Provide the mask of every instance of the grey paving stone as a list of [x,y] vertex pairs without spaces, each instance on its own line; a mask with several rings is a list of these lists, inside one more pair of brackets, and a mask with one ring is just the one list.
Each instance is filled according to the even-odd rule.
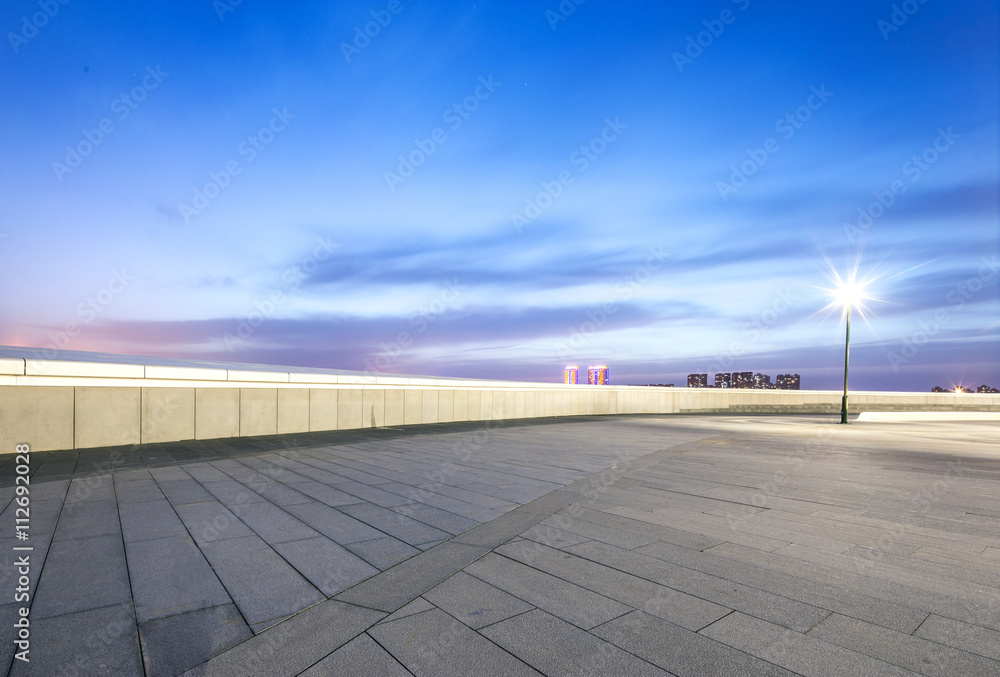
[[159,500],[137,503],[119,504],[119,515],[123,537],[126,543],[131,542],[186,535],[188,532],[168,501],[159,498]]
[[11,672],[12,677],[28,676],[78,674],[130,677],[143,674],[140,650],[131,604],[126,603],[83,611],[68,613],[51,618],[40,619],[31,614],[31,641],[30,664],[15,660]]
[[307,539],[272,544],[273,548],[287,561],[325,595],[329,597],[379,572],[376,568],[326,537],[318,535]]
[[[804,633],[829,614],[828,610],[737,582],[651,557],[641,553],[624,550],[598,542],[590,542],[570,547],[568,551],[587,559],[612,567],[718,604]],[[650,604],[668,603],[669,597],[650,600]],[[654,610],[644,605],[642,609],[650,612]],[[664,617],[662,612],[654,614]]]
[[412,674],[407,670],[367,634],[361,634],[301,674],[301,677],[341,677],[348,674],[354,677],[408,677]]
[[537,609],[482,629],[482,634],[500,646],[506,649],[545,675],[620,675],[624,676],[643,675],[665,675],[669,674],[650,663],[623,650],[552,615]]
[[321,600],[326,597],[257,536],[243,538],[212,541],[201,545],[202,550],[229,594],[256,633],[256,626],[287,617]]
[[507,676],[540,674],[524,663],[442,611],[434,609],[389,623],[377,625],[369,630],[369,634],[414,675],[490,675]]
[[485,546],[491,548],[496,547],[540,522],[544,517],[536,513],[531,513],[515,509],[491,520],[453,538],[453,542]]
[[797,673],[833,677],[845,677],[849,675],[878,675],[892,676],[911,675],[915,673],[782,627],[738,612],[734,612],[700,632],[701,634]]
[[728,614],[731,609],[663,585],[530,541],[522,541],[518,543],[501,546],[496,552],[609,598],[694,631],[698,630]]
[[70,484],[70,480],[37,480],[33,476],[30,485],[30,495],[32,499],[32,506],[37,502],[46,501],[57,501],[62,502],[67,498],[67,494]]
[[114,500],[102,500],[98,501],[83,502],[67,505],[63,508],[53,539],[54,541],[120,534],[121,530],[117,504]]
[[67,503],[107,500],[115,500],[114,481],[110,472],[96,475],[76,478],[71,481],[66,497]]
[[996,660],[1000,662],[1000,632],[954,619],[940,617],[932,614],[921,624],[916,633],[919,637],[937,642]]
[[448,542],[408,559],[338,595],[338,600],[391,613],[448,577],[487,552],[484,548]]
[[153,467],[149,469],[150,475],[158,482],[181,481],[190,480],[190,476],[179,466],[168,466],[166,467]]
[[409,503],[392,508],[393,511],[441,530],[451,535],[459,534],[473,527],[477,526],[478,522],[462,516],[428,505],[416,503]]
[[[834,586],[811,580],[804,580],[789,574],[754,566],[742,561],[716,557],[709,552],[695,553],[666,543],[657,543],[637,549],[637,553],[646,554],[731,581],[793,599],[812,606],[844,614],[907,633],[912,633],[926,617],[926,612],[889,601],[876,599],[848,588]],[[585,548],[586,544],[568,549]]]
[[259,502],[232,507],[232,511],[248,526],[262,538],[269,543],[278,543],[316,537],[320,534],[308,526],[300,520],[282,509],[268,502]]
[[298,485],[289,486],[284,483],[273,483],[258,489],[259,494],[276,505],[282,506],[309,503],[313,502],[315,499],[293,488]]
[[371,540],[344,544],[346,548],[379,570],[385,570],[421,552],[420,550],[388,535]]
[[653,616],[639,610],[594,628],[591,632],[613,644],[642,658],[679,677],[700,677],[704,675],[754,675],[779,677],[786,676],[790,677],[794,674],[775,665]]
[[115,473],[115,487],[117,499],[119,503],[130,503],[163,499],[164,497],[157,484],[153,479],[140,479],[129,481],[124,481],[120,474]]
[[936,642],[908,635],[838,614],[831,614],[828,618],[809,631],[808,635],[926,675],[949,677],[955,675],[974,676],[1000,675],[1000,661],[987,658]]
[[294,484],[294,489],[314,499],[327,506],[343,506],[362,503],[363,499],[357,497],[316,481],[308,481]]
[[213,481],[204,483],[203,487],[216,499],[228,507],[258,502],[266,502],[266,498],[256,492],[251,490],[241,483],[224,475],[224,480]]
[[336,542],[343,545],[386,537],[384,533],[360,521],[333,508],[316,501],[310,503],[287,505],[284,509],[312,528]]
[[37,592],[31,606],[32,621],[64,614],[127,603],[131,606],[131,601],[123,542],[120,535],[115,535],[53,542],[39,576]]
[[196,503],[214,500],[214,497],[210,494],[197,482],[191,479],[185,479],[183,480],[157,480],[159,486],[162,492],[173,505],[179,505],[189,503]]
[[410,502],[410,500],[393,493],[385,491],[373,486],[353,481],[341,481],[336,483],[335,487],[339,490],[357,497],[364,502],[388,508],[403,505]]
[[554,518],[549,518],[541,523],[532,527],[521,534],[524,538],[555,548],[562,548],[574,545],[590,540],[589,537],[562,530],[552,524]]
[[382,619],[379,623],[384,623],[389,622],[435,608],[435,606],[422,597],[418,598],[406,604],[396,611]]
[[177,675],[254,636],[234,604],[230,604],[200,609],[177,615],[141,623],[138,628],[147,677]]
[[[63,506],[63,500],[36,500],[31,494],[28,509],[28,536],[53,535]],[[17,509],[22,507],[12,500],[0,516],[0,523],[13,532],[18,518],[24,519],[24,512],[18,513]]]
[[472,628],[477,629],[531,610],[533,606],[499,589],[463,572],[458,572],[433,588],[424,593],[424,598]]
[[575,505],[570,509],[566,510],[553,517],[551,521],[567,531],[625,549],[633,549],[659,541],[674,543],[697,550],[701,550],[721,543],[725,540],[704,535],[652,524],[584,508]]
[[586,630],[630,611],[630,607],[510,559],[491,553],[478,560],[466,568],[466,572],[533,605]]
[[414,545],[447,539],[452,535],[389,509],[367,503],[360,504],[340,506],[339,510],[381,531],[409,544]]
[[188,535],[125,543],[132,593],[137,618],[140,623],[154,619],[203,608],[231,603],[229,596],[203,555]]
[[186,504],[174,508],[199,547],[203,547],[207,544],[217,541],[251,536],[253,532],[235,515],[218,501],[213,501],[204,503]]
[[207,463],[195,463],[185,464],[180,467],[195,480],[203,484],[213,482],[229,480],[230,477],[217,468],[206,462]]
[[385,616],[381,613],[330,600],[314,606],[263,633],[243,642],[184,673],[186,677],[275,677],[279,675],[296,675],[326,657]]

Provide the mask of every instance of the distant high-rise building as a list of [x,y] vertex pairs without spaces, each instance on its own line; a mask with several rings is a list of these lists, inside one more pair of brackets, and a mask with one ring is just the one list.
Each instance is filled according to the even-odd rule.
[[588,383],[591,385],[609,385],[609,367],[604,365],[598,366],[590,366],[588,369]]
[[998,393],[998,389],[984,384],[977,388],[977,393]]
[[731,388],[731,373],[717,373],[715,376],[715,388]]
[[566,366],[565,371],[564,382],[567,384],[578,384],[578,366]]
[[776,380],[777,388],[784,390],[800,390],[800,374],[778,374]]
[[756,389],[771,389],[772,386],[770,376],[765,374],[758,373],[753,375],[752,387]]
[[731,388],[753,388],[753,372],[733,372],[731,376]]
[[689,374],[688,376],[687,383],[688,387],[701,388],[707,387],[708,383],[708,377],[707,372],[703,374]]

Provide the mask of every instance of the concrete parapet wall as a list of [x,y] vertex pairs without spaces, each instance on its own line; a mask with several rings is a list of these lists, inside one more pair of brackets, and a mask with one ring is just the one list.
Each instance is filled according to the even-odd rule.
[[[27,443],[36,451],[300,432],[467,421],[488,421],[557,416],[628,414],[753,413],[837,413],[840,408],[840,391],[765,391],[550,384],[275,371],[210,367],[174,367],[76,362],[52,362],[4,359],[0,376],[0,453],[12,453],[16,444]],[[979,411],[1000,412],[1000,395],[875,392],[851,393],[851,411]]]

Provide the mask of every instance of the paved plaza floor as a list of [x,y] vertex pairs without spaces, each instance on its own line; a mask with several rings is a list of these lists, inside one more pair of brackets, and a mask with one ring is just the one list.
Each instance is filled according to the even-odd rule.
[[[623,416],[458,424],[221,440],[31,454],[30,540],[15,540],[14,457],[0,457],[0,675],[519,675],[1000,675],[1000,422],[837,423],[837,416]],[[31,546],[30,663],[14,659],[17,573],[13,548]]]

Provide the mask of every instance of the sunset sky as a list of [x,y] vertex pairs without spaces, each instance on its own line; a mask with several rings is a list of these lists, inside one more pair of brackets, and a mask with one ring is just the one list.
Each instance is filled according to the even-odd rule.
[[927,391],[933,386],[1000,384],[1000,18],[994,1],[790,3],[735,0],[704,2],[420,2],[408,1],[267,3],[259,0],[118,3],[14,0],[0,7],[3,153],[0,169],[0,345],[419,374],[557,381],[565,364],[609,364],[613,383],[684,383],[688,372],[800,372],[803,388],[838,388],[842,382],[844,329],[840,309],[828,309],[834,274],[870,279],[867,320],[852,316],[852,388]]

